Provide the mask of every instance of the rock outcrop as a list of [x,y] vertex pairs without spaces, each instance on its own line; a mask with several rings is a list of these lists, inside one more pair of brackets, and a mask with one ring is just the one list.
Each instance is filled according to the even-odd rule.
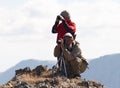
[[37,66],[35,69],[31,70],[29,67],[23,68],[25,69],[20,69],[16,70],[16,73],[14,77],[7,83],[0,86],[0,88],[105,88],[101,83],[97,82],[84,79],[80,78],[81,77],[72,78],[68,78],[64,76],[57,71],[57,68],[54,68],[54,70],[52,69],[47,69],[47,66],[45,66],[39,65],[41,66]]

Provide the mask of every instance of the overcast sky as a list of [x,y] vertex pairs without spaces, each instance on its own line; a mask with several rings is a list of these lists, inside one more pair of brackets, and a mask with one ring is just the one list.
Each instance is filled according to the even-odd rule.
[[12,66],[13,66],[22,60],[30,59],[47,60],[56,60],[56,59],[53,55],[53,51],[54,47],[56,44],[56,34],[51,34],[51,29],[55,21],[57,15],[63,10],[67,10],[70,12],[72,21],[76,22],[77,29],[77,33],[76,31],[77,36],[76,40],[80,42],[80,46],[82,51],[83,56],[88,60],[109,54],[120,53],[120,1],[118,0],[46,0],[0,0],[0,72],[4,71]]

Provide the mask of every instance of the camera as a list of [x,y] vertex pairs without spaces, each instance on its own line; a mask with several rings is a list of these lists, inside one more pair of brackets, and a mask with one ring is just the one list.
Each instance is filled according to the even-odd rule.
[[63,17],[60,15],[58,15],[57,18],[58,20],[62,20]]
[[58,40],[57,43],[60,44],[61,44],[61,40]]
[[[63,42],[64,40],[64,47],[66,47],[66,42],[64,38]],[[60,44],[61,44],[61,40],[58,40],[57,43]]]

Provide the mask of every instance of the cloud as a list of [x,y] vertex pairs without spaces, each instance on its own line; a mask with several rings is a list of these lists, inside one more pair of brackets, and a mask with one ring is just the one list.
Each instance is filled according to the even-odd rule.
[[8,9],[14,9],[22,5],[27,1],[29,0],[0,0],[0,7]]
[[[76,23],[77,29],[77,39],[81,44],[81,48],[84,56],[89,59],[95,57],[114,52],[118,52],[120,43],[119,45],[118,41],[120,41],[118,37],[119,37],[120,30],[119,32],[120,24],[120,6],[119,8],[120,3],[117,3],[117,0],[116,1],[102,0],[101,1],[97,0],[91,0],[93,1],[85,0],[65,0],[67,1],[61,0],[62,1],[54,0],[49,1],[41,0],[1,0],[0,3],[0,15],[0,54],[1,52],[0,58],[4,58],[2,62],[2,63],[6,63],[6,59],[10,58],[8,62],[12,59],[11,66],[19,60],[30,58],[47,59],[55,59],[52,54],[54,47],[56,44],[56,34],[51,34],[51,29],[55,21],[56,17],[62,10],[66,9],[70,12],[71,16],[71,19]],[[5,2],[10,2],[8,3]]]
[[[57,7],[60,7],[59,3],[58,5],[57,2],[47,2],[47,3],[46,5],[45,1],[39,0],[41,1],[34,1],[30,0],[32,1],[27,2],[20,10],[16,11],[15,10],[16,14],[17,15],[13,15],[13,20],[15,16],[16,17],[13,26],[14,24],[14,28],[16,24],[17,26],[21,24],[22,25],[26,23],[32,22],[30,23],[32,24],[35,24],[35,26],[38,26],[34,23],[40,22],[39,23],[43,25],[45,24],[47,20],[46,18],[49,18],[49,15],[53,15],[49,13],[53,12],[52,13],[56,11],[52,10],[53,8],[54,10],[53,6],[55,7],[59,6]],[[71,9],[71,13],[72,11],[76,12],[73,14],[79,13],[75,16],[77,17],[75,18],[80,17],[79,20],[80,18],[79,22],[81,20],[83,24],[80,26],[84,26],[85,24],[85,27],[95,26],[101,24],[97,22],[101,22],[102,24],[103,20],[104,19],[101,19],[97,16],[100,16],[101,11],[103,11],[101,8],[102,6],[99,4],[97,4],[98,9],[96,9],[96,4],[94,5],[92,4],[88,5],[88,4],[84,2],[84,5],[82,2],[80,5],[80,2],[76,2],[78,3],[73,3],[73,6],[69,5],[71,4],[66,5],[67,7]],[[81,9],[80,10],[80,11],[76,9],[80,7],[81,7],[83,8]],[[48,8],[44,8],[47,6],[49,7],[49,11],[48,13]],[[79,15],[82,13],[83,16]],[[63,7],[65,7],[64,4]],[[104,13],[106,11],[102,12]],[[92,14],[95,13],[95,15]],[[94,12],[97,11],[99,12]],[[14,12],[12,13],[14,14]]]

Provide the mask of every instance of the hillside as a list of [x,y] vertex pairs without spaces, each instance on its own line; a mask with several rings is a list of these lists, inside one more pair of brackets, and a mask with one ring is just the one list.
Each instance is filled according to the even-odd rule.
[[81,77],[71,78],[67,78],[63,75],[61,75],[57,68],[54,71],[54,73],[52,69],[47,69],[47,67],[45,66],[40,65],[35,68],[31,70],[29,67],[28,67],[21,69],[16,70],[15,76],[9,81],[5,84],[1,85],[0,88],[104,88],[104,86],[98,82],[88,80],[84,79],[79,78]]
[[83,75],[84,77],[90,80],[90,79],[94,80],[98,80],[99,81],[103,84],[108,88],[120,88],[120,69],[119,71],[120,65],[120,54],[112,54],[110,55],[106,55],[90,61],[89,64],[89,69],[87,69],[87,70]]

